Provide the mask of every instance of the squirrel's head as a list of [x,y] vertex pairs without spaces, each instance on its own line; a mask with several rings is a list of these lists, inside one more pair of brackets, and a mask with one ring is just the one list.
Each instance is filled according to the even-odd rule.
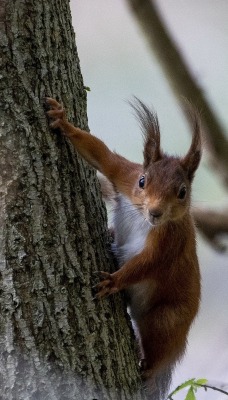
[[184,157],[175,157],[169,156],[162,152],[160,145],[160,130],[157,115],[149,110],[143,103],[138,100],[137,106],[134,106],[142,126],[145,140],[144,145],[144,154],[143,173],[139,177],[135,187],[135,194],[140,200],[143,212],[147,220],[154,226],[169,221],[175,220],[181,218],[188,210],[190,205],[191,187],[195,172],[199,165],[201,154],[201,144],[200,121],[199,115],[192,107],[188,106],[188,113],[191,118],[192,128],[192,141],[189,149],[187,153]]

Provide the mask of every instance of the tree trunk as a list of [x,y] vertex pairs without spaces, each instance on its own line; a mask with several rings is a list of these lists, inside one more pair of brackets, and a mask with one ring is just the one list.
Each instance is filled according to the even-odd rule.
[[70,118],[82,128],[87,130],[86,105],[86,93],[82,80],[72,27],[68,0],[0,0],[0,46],[1,50],[0,93],[0,282],[1,303],[0,324],[0,398],[4,400],[49,399],[72,399],[76,400],[109,399],[143,399],[132,333],[120,296],[102,301],[93,300],[92,286],[97,282],[93,272],[111,268],[106,221],[106,213],[100,194],[95,173],[75,154],[71,146],[65,139],[49,130],[43,107],[43,97],[47,95],[60,98],[67,107]]

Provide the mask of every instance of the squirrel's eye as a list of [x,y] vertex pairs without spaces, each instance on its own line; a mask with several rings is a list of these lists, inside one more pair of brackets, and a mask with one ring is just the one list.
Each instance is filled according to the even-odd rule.
[[187,191],[187,189],[185,185],[183,185],[180,189],[178,193],[178,197],[177,195],[178,199],[184,200],[183,199],[185,198]]
[[145,182],[145,177],[143,174],[139,180],[139,186],[140,188],[144,188]]

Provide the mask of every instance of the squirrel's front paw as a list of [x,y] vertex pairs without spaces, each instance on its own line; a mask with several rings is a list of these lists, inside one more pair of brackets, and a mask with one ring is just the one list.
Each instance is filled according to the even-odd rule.
[[101,298],[117,292],[119,291],[119,289],[116,284],[114,274],[110,274],[106,272],[102,271],[98,274],[104,279],[94,287],[98,290],[96,296],[97,298]]
[[66,122],[65,111],[61,104],[56,101],[55,99],[48,97],[45,98],[46,103],[50,106],[50,110],[47,113],[47,114],[53,121],[54,122],[50,123],[51,128],[55,129],[56,128],[61,128],[63,127],[63,123]]

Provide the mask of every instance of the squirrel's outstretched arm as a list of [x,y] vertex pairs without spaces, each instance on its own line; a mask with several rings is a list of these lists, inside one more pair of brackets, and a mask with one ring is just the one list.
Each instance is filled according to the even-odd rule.
[[138,164],[129,161],[123,157],[109,150],[109,149],[102,141],[91,134],[74,126],[66,120],[65,112],[61,105],[55,100],[51,98],[46,98],[46,101],[52,109],[46,113],[54,120],[51,124],[51,128],[59,128],[70,140],[80,155],[84,158],[95,168],[107,177],[116,187],[119,191],[131,197],[132,189],[139,176],[142,171],[142,167]]
[[138,283],[149,278],[152,278],[150,261],[147,258],[147,253],[144,248],[143,251],[129,260],[117,271],[112,274],[102,271],[100,273],[103,280],[99,284],[95,285],[98,290],[97,297],[101,297],[115,293],[119,291],[127,288],[130,286]]
[[[161,270],[161,260],[159,243],[159,239],[157,233],[151,230],[148,234],[146,243],[141,252],[135,255],[124,263],[119,270],[111,274],[104,272],[100,272],[104,280],[100,282],[97,286],[98,292],[96,297],[102,297],[119,291],[127,288],[133,285],[149,279],[159,282],[163,282],[164,278],[164,271]],[[163,247],[163,256],[166,260],[167,258],[168,249]],[[155,246],[151,247],[151,239],[153,235],[153,245]],[[178,242],[176,245],[177,249],[179,248]]]

